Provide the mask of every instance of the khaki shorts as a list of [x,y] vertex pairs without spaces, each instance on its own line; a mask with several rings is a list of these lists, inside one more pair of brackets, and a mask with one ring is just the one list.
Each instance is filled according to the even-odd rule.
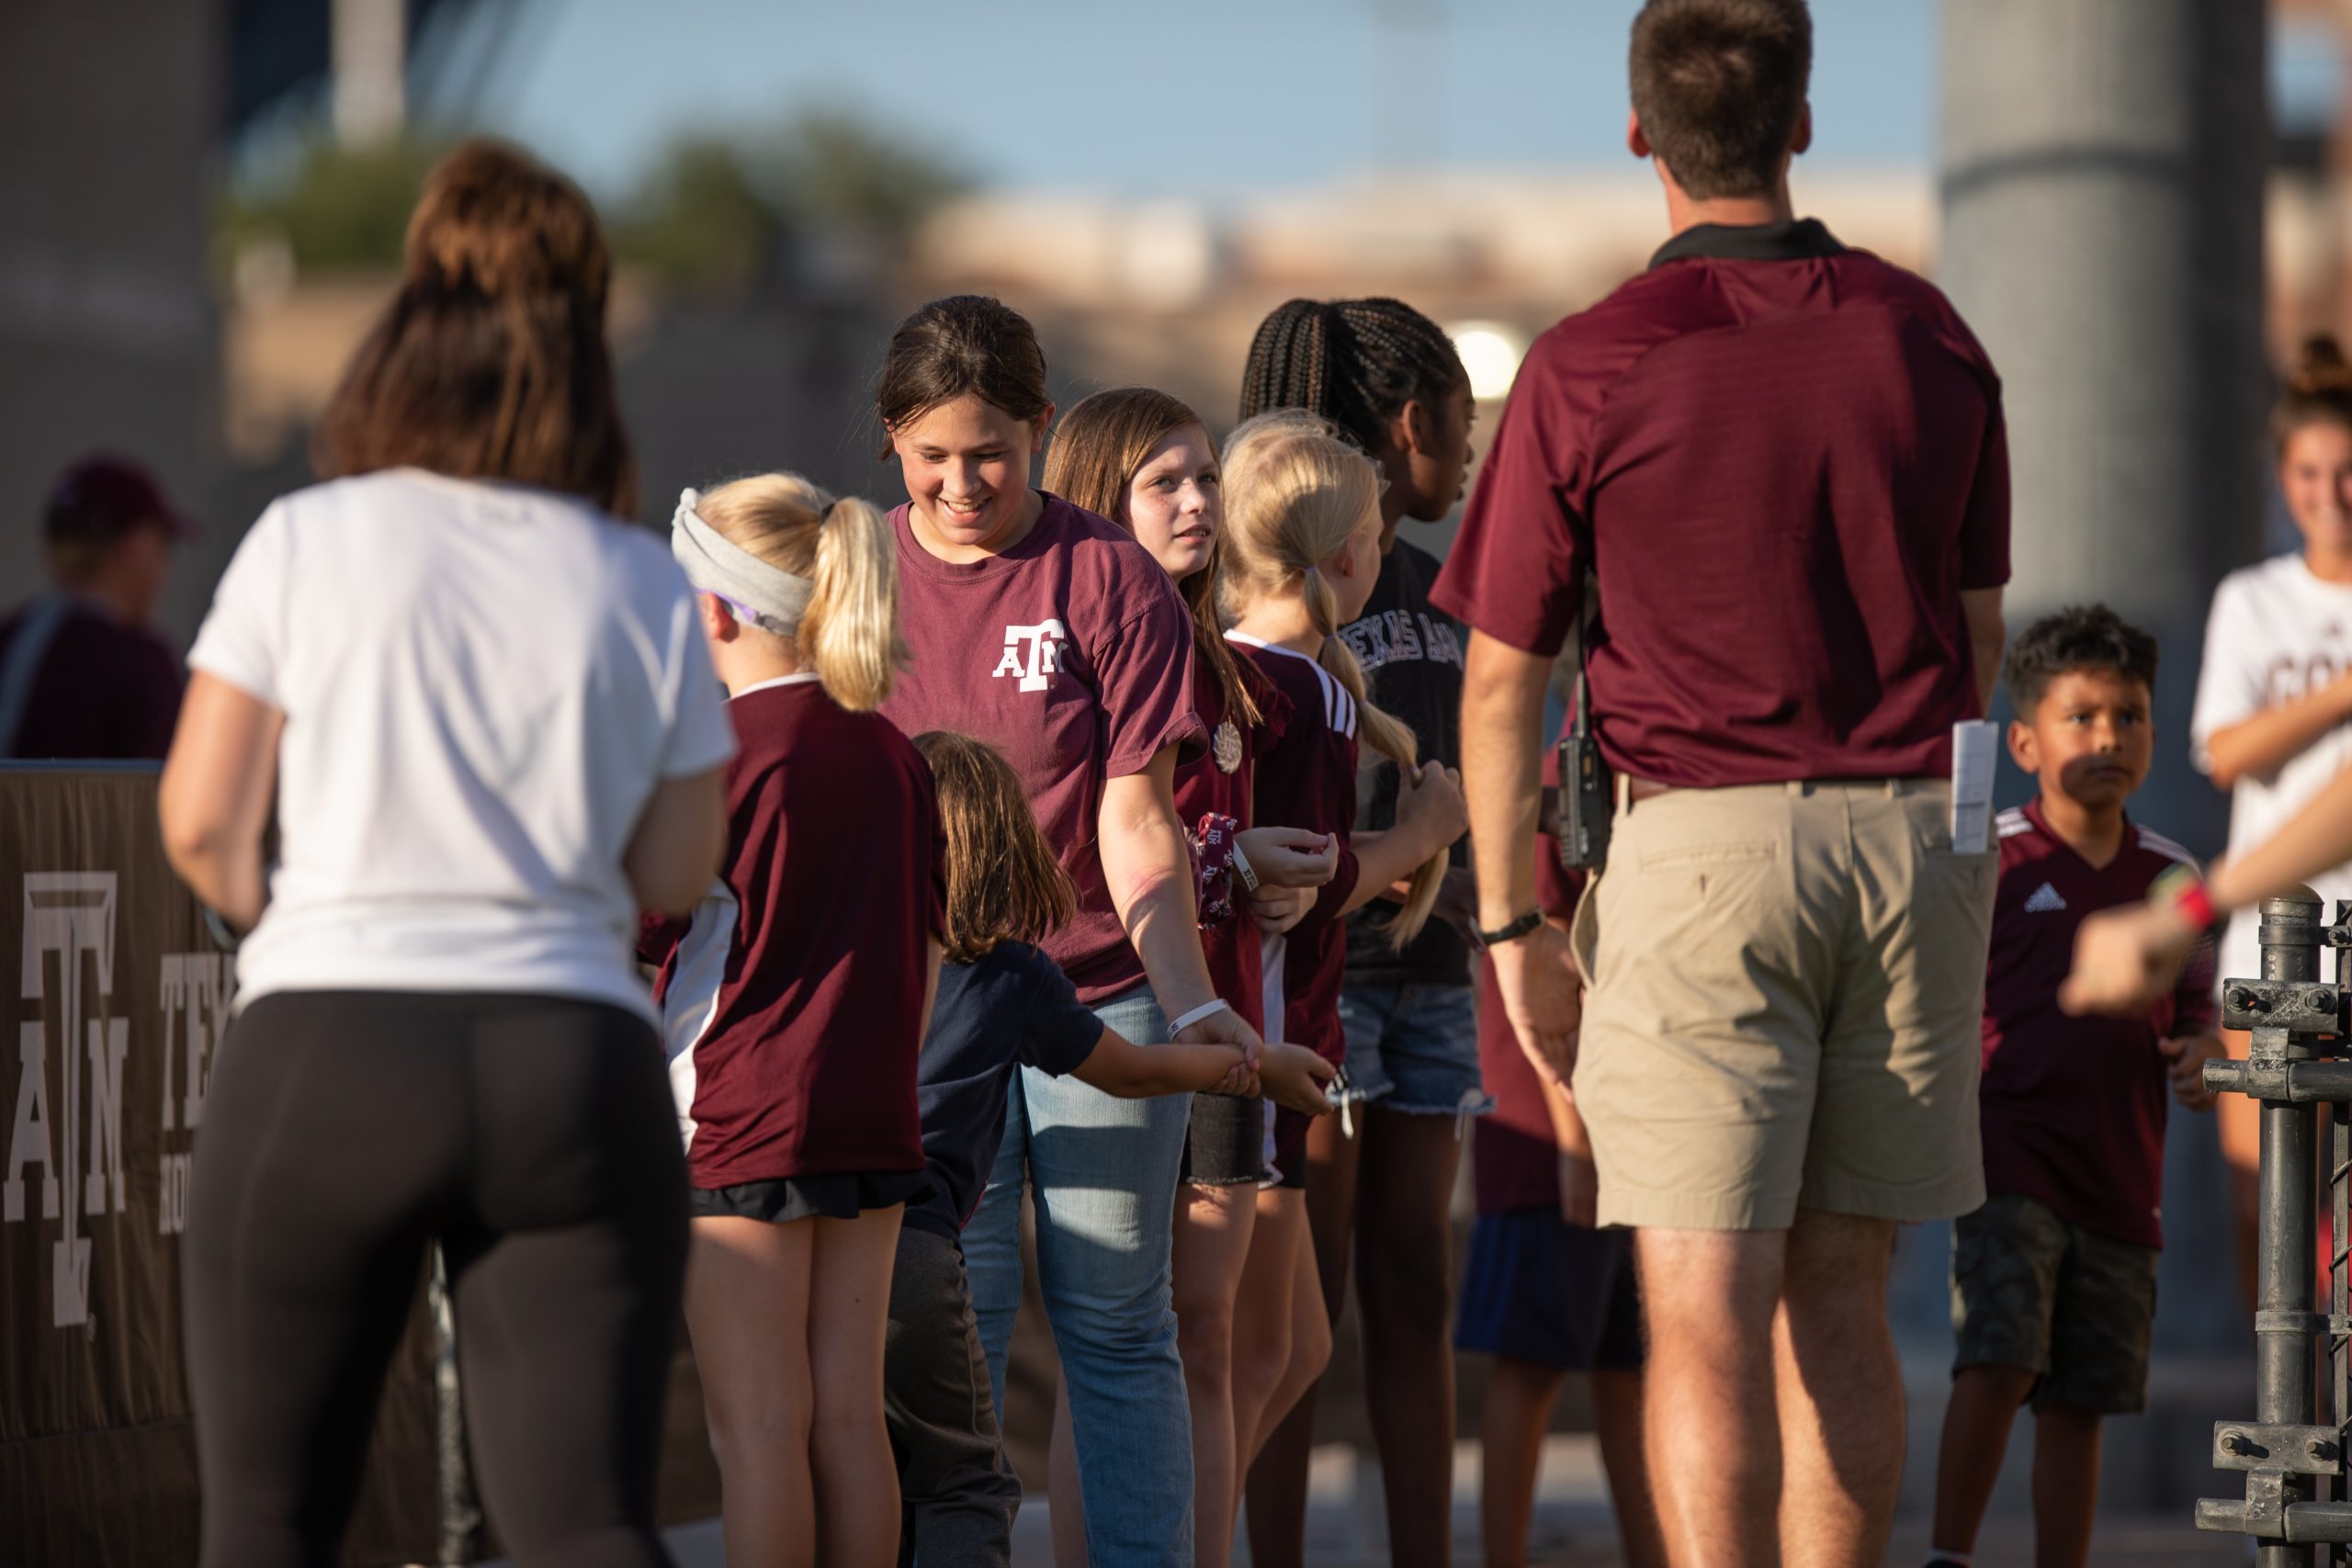
[[1885,780],[1672,791],[1618,810],[1607,869],[1580,900],[1572,933],[1588,989],[1573,1088],[1595,1147],[1602,1224],[1712,1230],[1785,1229],[1799,1207],[1907,1222],[1973,1211],[1984,1198],[1977,1122],[1982,1000],[1997,856],[1951,851],[1947,780]]

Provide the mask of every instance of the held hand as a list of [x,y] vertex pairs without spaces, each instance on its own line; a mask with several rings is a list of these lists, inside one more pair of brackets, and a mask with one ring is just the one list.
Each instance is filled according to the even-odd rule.
[[2227,1052],[2218,1035],[2210,1032],[2159,1041],[2158,1049],[2167,1062],[2166,1074],[2175,1100],[2185,1108],[2195,1111],[2210,1111],[2217,1099],[2204,1085],[2203,1066],[2207,1061],[2224,1057]]
[[1314,888],[1328,883],[1336,871],[1340,848],[1338,837],[1283,827],[1259,827],[1241,831],[1237,841],[1261,887]]
[[1488,949],[1507,1015],[1523,1047],[1541,1055],[1565,1081],[1574,1067],[1581,1013],[1581,987],[1566,933],[1547,919],[1525,936]]
[[1261,1094],[1258,1074],[1252,1070],[1246,1057],[1238,1055],[1238,1047],[1235,1064],[1217,1083],[1206,1091],[1213,1094],[1241,1098],[1250,1098]]
[[1249,900],[1251,916],[1262,931],[1277,934],[1287,931],[1299,923],[1315,904],[1314,889],[1277,887],[1261,885],[1261,889],[1250,895]]
[[1396,814],[1396,828],[1423,835],[1432,853],[1451,846],[1467,829],[1467,816],[1458,772],[1432,760],[1410,773],[1400,772]]
[[1262,1043],[1257,1032],[1236,1011],[1229,1008],[1222,1008],[1177,1033],[1176,1040],[1185,1043],[1209,1043],[1231,1045],[1241,1051],[1245,1066],[1254,1075],[1259,1069]]
[[1595,1161],[1588,1155],[1581,1155],[1563,1149],[1556,1156],[1561,1219],[1568,1224],[1589,1229],[1597,1227],[1598,1175]]
[[1328,1112],[1332,1108],[1321,1090],[1336,1074],[1333,1065],[1305,1046],[1272,1042],[1263,1047],[1259,1077],[1263,1094],[1277,1104],[1313,1116]]
[[2171,909],[2143,905],[2103,911],[2086,918],[2078,931],[2072,973],[2060,987],[2059,1003],[2070,1014],[2105,1013],[2128,1017],[2154,1004],[2172,985],[2196,941],[2197,931]]

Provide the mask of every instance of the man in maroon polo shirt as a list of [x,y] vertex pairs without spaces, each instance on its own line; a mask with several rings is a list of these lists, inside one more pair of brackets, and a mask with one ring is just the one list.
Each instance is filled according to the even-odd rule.
[[[1635,1227],[1651,1353],[1647,1416],[1653,1483],[1673,1559],[1704,1564],[1875,1562],[1883,1551],[1903,1463],[1902,1382],[1883,1303],[1895,1224],[1973,1210],[1984,1195],[1975,1120],[1979,1010],[1995,868],[1983,817],[1952,808],[1954,726],[1980,717],[2001,650],[1999,596],[2008,570],[2006,456],[1996,378],[1966,327],[1935,288],[1793,216],[1786,172],[1809,140],[1810,19],[1802,0],[1649,0],[1633,27],[1631,150],[1656,163],[1673,234],[1646,272],[1537,341],[1518,378],[1434,602],[1471,625],[1463,739],[1482,910],[1505,1008],[1531,1059],[1571,1081],[1596,1152],[1601,1223]],[[1600,750],[1617,776],[1613,842],[1569,932],[1541,919],[1531,872],[1544,691],[1552,658],[1577,624],[1589,577],[1597,591],[1586,659]]]

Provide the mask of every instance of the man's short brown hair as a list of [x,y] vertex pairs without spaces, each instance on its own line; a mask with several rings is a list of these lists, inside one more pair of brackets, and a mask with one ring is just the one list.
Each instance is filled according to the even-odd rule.
[[1812,51],[1812,23],[1804,0],[1648,0],[1633,25],[1629,73],[1633,106],[1644,137],[1686,194],[1697,199],[1758,196],[1771,191],[1793,141],[1806,98]]

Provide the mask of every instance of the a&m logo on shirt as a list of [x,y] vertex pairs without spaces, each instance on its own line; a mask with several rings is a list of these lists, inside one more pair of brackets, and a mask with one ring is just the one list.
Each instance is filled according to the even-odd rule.
[[1019,677],[1018,689],[1024,692],[1046,691],[1050,676],[1059,671],[1059,648],[1069,641],[1069,634],[1059,619],[1050,618],[1034,626],[1008,625],[1005,630],[1005,646],[1001,658],[990,674],[998,679],[1011,673]]

